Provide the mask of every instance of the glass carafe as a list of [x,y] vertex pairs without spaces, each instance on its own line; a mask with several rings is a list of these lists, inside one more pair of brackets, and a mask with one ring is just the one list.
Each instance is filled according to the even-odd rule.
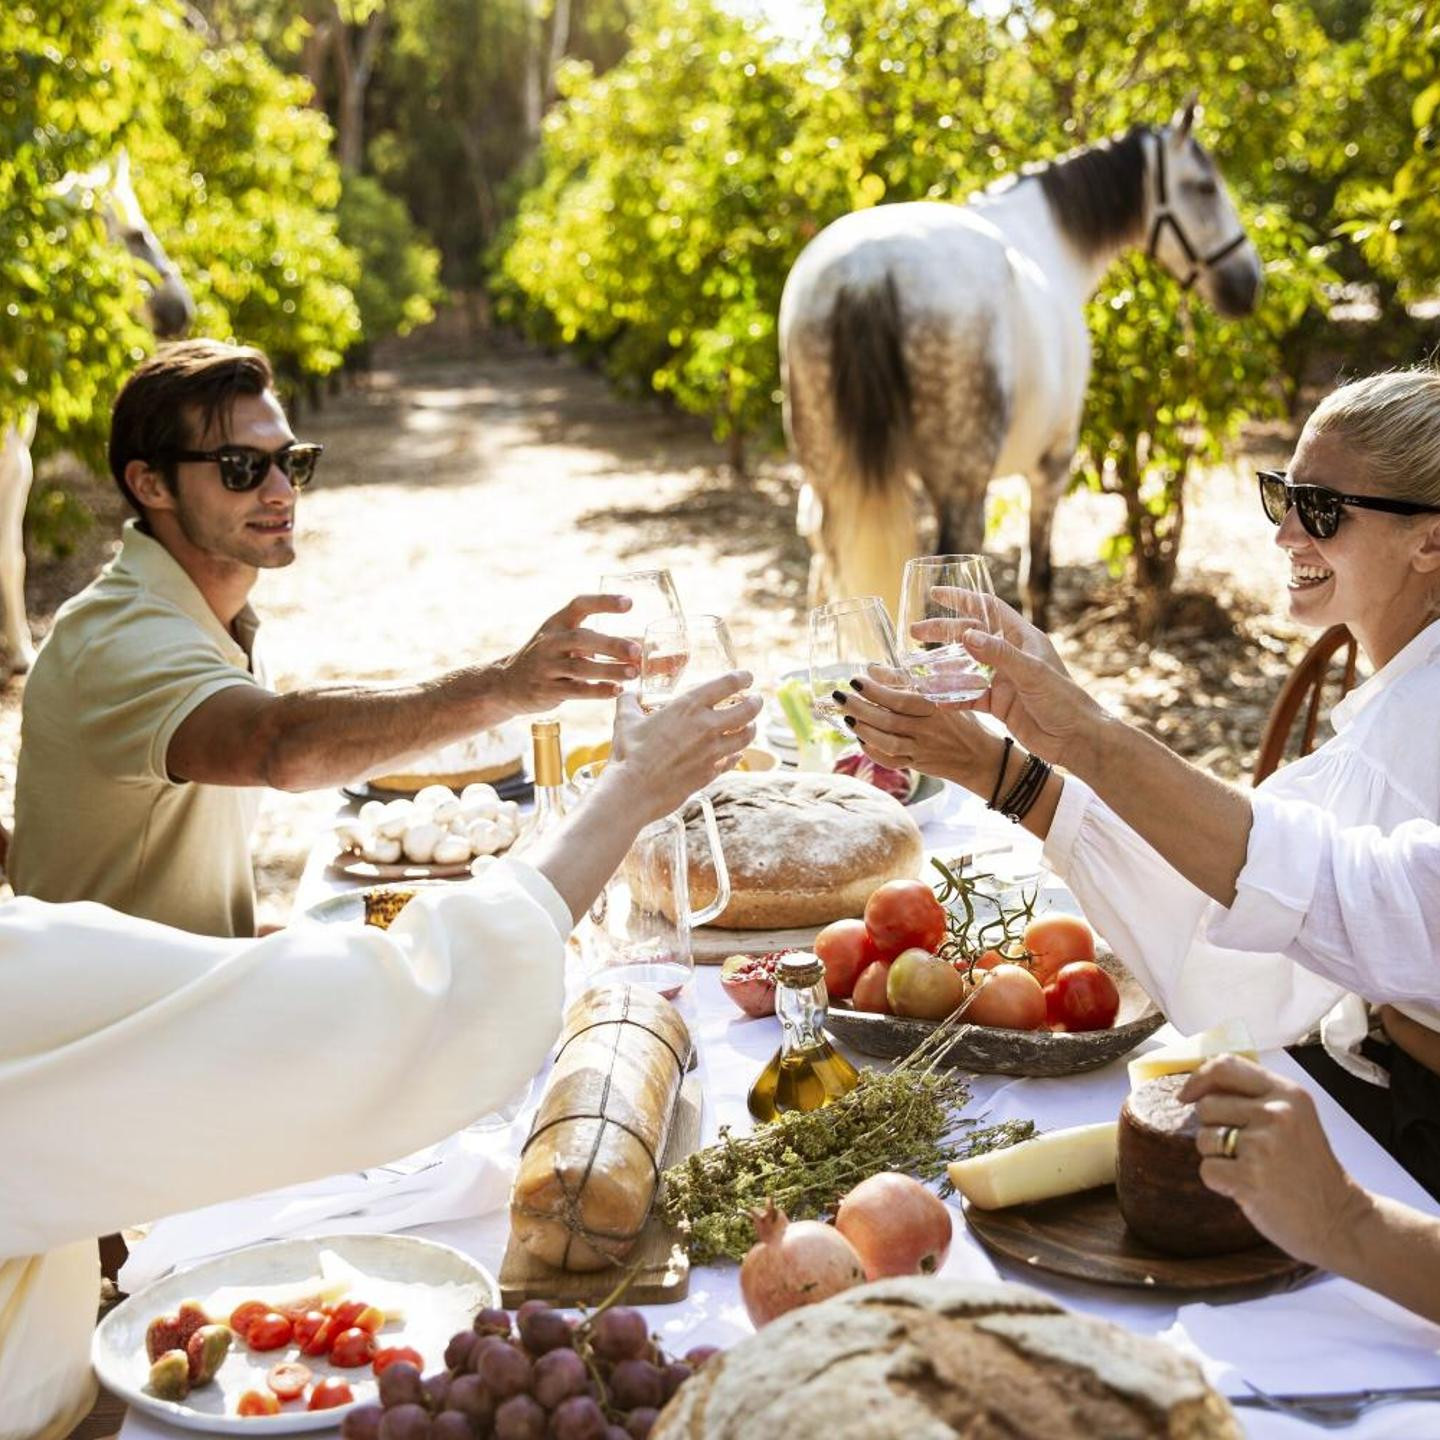
[[668,814],[642,828],[625,860],[593,904],[579,934],[590,983],[640,984],[673,1000],[693,976],[691,929],[714,920],[730,902],[730,884],[714,810],[704,793],[697,796],[716,881],[716,893],[710,904],[692,911],[689,893],[686,828],[681,812]]

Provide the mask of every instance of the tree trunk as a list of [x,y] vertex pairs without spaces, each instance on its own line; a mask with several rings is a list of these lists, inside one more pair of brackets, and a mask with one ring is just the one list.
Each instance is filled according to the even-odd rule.
[[552,22],[543,96],[544,105],[548,107],[557,98],[555,76],[567,52],[570,33],[572,8],[571,0],[555,0],[552,16]]
[[338,28],[335,48],[337,85],[337,157],[343,171],[348,174],[359,173],[364,157],[364,111],[366,94],[373,71],[384,27],[385,18],[383,9],[376,9],[367,19],[356,44],[352,30],[342,24]]
[[547,82],[545,71],[546,52],[543,45],[542,26],[537,7],[537,0],[527,0],[524,6],[525,24],[525,60],[522,93],[522,154],[528,156],[538,146]]

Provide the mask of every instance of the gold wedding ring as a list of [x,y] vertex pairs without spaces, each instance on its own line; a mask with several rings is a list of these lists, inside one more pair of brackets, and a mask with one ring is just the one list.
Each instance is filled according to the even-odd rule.
[[1218,1156],[1234,1160],[1237,1156],[1240,1133],[1240,1128],[1235,1126],[1226,1126],[1220,1130]]

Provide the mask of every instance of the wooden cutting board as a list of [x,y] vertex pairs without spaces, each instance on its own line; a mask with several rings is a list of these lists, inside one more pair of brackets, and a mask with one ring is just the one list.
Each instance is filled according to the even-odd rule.
[[699,965],[719,965],[732,954],[761,954],[778,951],[810,949],[821,927],[766,931],[722,929],[708,926],[692,931],[691,940],[693,960]]
[[[558,1270],[536,1259],[512,1238],[508,1241],[499,1278],[502,1306],[511,1310],[527,1299],[541,1299],[560,1306],[596,1306],[610,1296],[629,1269],[639,1266],[624,1294],[624,1303],[638,1305],[671,1303],[687,1298],[691,1265],[677,1230],[653,1214],[624,1265],[599,1271],[579,1273]],[[661,1166],[667,1169],[698,1149],[700,1141],[703,1091],[698,1071],[692,1069],[684,1079]]]
[[1019,1264],[1096,1283],[1182,1291],[1214,1291],[1265,1282],[1292,1281],[1309,1274],[1312,1268],[1268,1244],[1226,1254],[1201,1257],[1173,1257],[1147,1247],[1129,1232],[1119,1209],[1113,1184],[1050,1200],[992,1211],[964,1204],[965,1221],[986,1248]]

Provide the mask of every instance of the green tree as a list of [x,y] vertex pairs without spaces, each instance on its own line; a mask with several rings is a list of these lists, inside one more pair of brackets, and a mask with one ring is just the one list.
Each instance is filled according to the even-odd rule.
[[433,304],[442,293],[438,280],[440,255],[422,239],[403,202],[369,176],[349,175],[345,180],[338,212],[340,239],[359,256],[359,273],[354,288],[365,345],[393,335],[402,335],[433,318]]

